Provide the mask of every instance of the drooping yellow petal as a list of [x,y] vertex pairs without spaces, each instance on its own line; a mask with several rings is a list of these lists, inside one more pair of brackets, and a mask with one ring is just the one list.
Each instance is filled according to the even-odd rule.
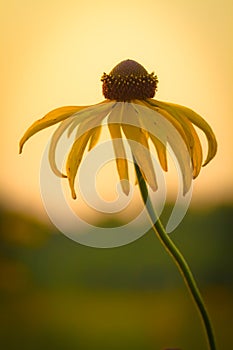
[[85,121],[92,123],[92,119],[93,120],[95,121],[97,117],[102,116],[107,116],[107,115],[112,108],[114,106],[115,102],[109,102],[109,99],[98,104],[91,106],[87,108],[83,111],[75,113],[72,116],[76,117],[68,130],[67,136],[69,137],[79,124]]
[[51,168],[54,173],[59,177],[66,177],[57,167],[55,159],[55,157],[57,145],[62,135],[65,131],[70,125],[73,121],[74,117],[67,119],[62,122],[61,123],[54,133],[51,139],[49,150],[49,154],[48,155]]
[[32,124],[25,133],[20,141],[19,150],[21,154],[24,143],[32,136],[39,131],[45,128],[53,125],[66,119],[71,116],[77,116],[76,126],[85,119],[97,114],[111,109],[115,102],[109,102],[109,100],[106,100],[98,104],[91,106],[68,106],[55,109],[50,112],[43,117]]
[[110,107],[111,108],[112,104],[108,104],[103,108],[94,109],[89,117],[84,119],[80,124],[77,131],[75,139],[77,140],[74,143],[68,156],[66,165],[67,175],[72,194],[73,199],[76,199],[76,195],[74,187],[74,183],[77,172],[81,162],[82,158],[88,142],[94,135],[97,129],[101,130],[101,122],[109,112]]
[[67,175],[73,199],[76,199],[76,193],[74,187],[74,183],[76,175],[82,159],[86,146],[91,135],[91,131],[89,130],[83,134],[78,138],[77,138],[72,147],[67,159],[66,168]]
[[214,157],[216,155],[217,149],[217,143],[215,135],[212,129],[208,123],[199,115],[190,109],[186,108],[187,107],[180,106],[180,109],[187,113],[187,118],[205,133],[208,143],[208,153],[205,161],[203,165],[204,166],[208,164]]
[[166,171],[168,170],[167,159],[166,150],[166,146],[157,138],[152,134],[149,134],[151,140],[154,145],[155,148],[157,152],[158,157],[161,165],[164,171]]
[[121,129],[122,114],[124,111],[124,104],[120,104],[114,108],[108,118],[108,126],[111,137],[116,160],[116,164],[119,177],[121,181],[121,187],[123,192],[127,195],[129,194],[130,189],[129,182],[128,167],[128,163],[124,146],[122,138]]
[[118,124],[112,124],[108,126],[111,135],[116,161],[117,170],[119,175],[121,187],[123,192],[127,195],[128,195],[130,190],[129,181],[128,168],[128,164],[125,152],[121,134],[120,125]]
[[[166,143],[161,142],[158,137],[157,137],[152,133],[149,130],[148,131],[144,122],[144,118],[142,117],[138,119],[140,120],[139,121],[143,131],[148,141],[149,137],[150,138],[156,150],[160,164],[164,171],[167,171],[168,169],[167,161],[166,148]],[[144,108],[144,103],[140,103],[142,102],[139,100],[134,100],[134,102],[139,104],[143,106]]]
[[180,110],[181,109],[174,108],[169,104],[168,103],[155,100],[151,99],[148,99],[148,102],[154,105],[158,106],[163,109],[177,120],[181,125],[186,135],[186,138],[188,147],[190,154],[193,167],[193,178],[197,177],[200,171],[202,164],[203,157],[201,144],[198,136],[196,131],[185,113]]
[[129,144],[132,152],[132,154],[141,170],[142,173],[146,181],[153,191],[157,191],[157,182],[153,164],[151,159],[149,147],[146,135],[141,129],[140,124],[137,113],[133,107],[130,103],[125,103],[126,107],[124,113],[122,117],[122,128]]
[[174,110],[180,111],[182,113],[189,119],[191,123],[192,123],[202,130],[205,134],[208,142],[208,153],[205,161],[203,165],[204,166],[210,162],[212,160],[215,155],[217,151],[217,143],[216,138],[212,129],[210,126],[202,117],[192,110],[184,106],[166,102],[165,104],[167,105]]
[[92,135],[91,136],[89,145],[88,150],[89,151],[93,149],[96,145],[97,144],[100,137],[102,126],[102,125],[95,127],[93,131],[94,131]]
[[23,146],[26,141],[32,136],[41,130],[48,127],[53,125],[66,119],[76,112],[80,111],[88,107],[84,106],[66,106],[59,108],[55,109],[48,113],[42,118],[33,123],[27,130],[23,136],[20,141],[19,148],[19,153],[22,153]]
[[158,113],[158,110],[153,108],[152,109],[147,107],[147,103],[145,106],[137,104],[132,104],[136,109],[138,113],[140,120],[143,120],[146,130],[147,130],[161,141],[164,146],[168,143],[175,155],[175,159],[177,160],[182,176],[183,190],[183,194],[186,194],[190,188],[192,181],[192,170],[190,152],[185,141],[186,139],[186,135],[183,130],[173,126],[179,123],[174,119],[175,122],[171,122],[169,118],[164,118],[166,111],[162,110],[165,112],[164,114]]
[[186,144],[188,149],[191,154],[191,147],[193,147],[194,143],[193,137],[191,132],[187,124],[182,121],[182,125],[178,119],[171,114],[169,110],[164,109],[161,105],[159,106],[154,103],[151,102],[152,99],[147,99],[149,100],[143,101],[143,105],[144,105],[148,108],[150,108],[160,114],[168,120],[177,130],[180,134]]
[[191,143],[190,151],[191,149],[191,157],[193,168],[193,178],[197,177],[201,169],[203,159],[202,148],[199,138],[196,131],[188,118],[186,113],[180,109],[173,107],[169,104],[169,106],[167,103],[159,102],[160,105],[171,114],[175,116],[179,122],[182,122],[182,126],[186,125],[186,129],[184,129],[185,131],[189,130],[188,134],[187,132],[187,138]]
[[194,145],[192,149],[191,150],[191,157],[193,169],[193,176],[194,180],[199,174],[202,166],[203,159],[203,155],[201,143],[197,133],[191,123],[190,124],[190,130],[191,130],[194,141]]
[[[166,149],[166,145],[161,142],[158,138],[143,128],[142,131],[144,133],[147,140],[151,139],[152,142],[156,150],[160,164],[163,170],[166,171],[168,170],[167,159]],[[143,120],[140,119],[140,123],[144,128]],[[136,180],[137,182],[137,177]]]
[[[96,129],[97,127],[101,127],[103,119],[107,116],[112,109],[113,104],[112,103],[106,104],[101,108],[99,107],[92,111],[92,113],[87,117],[82,119],[82,121],[78,124],[80,124],[77,130],[76,137],[74,138],[77,138],[82,134],[87,131],[92,129]],[[72,124],[71,127],[73,128]],[[77,121],[73,122],[76,123],[76,122]]]

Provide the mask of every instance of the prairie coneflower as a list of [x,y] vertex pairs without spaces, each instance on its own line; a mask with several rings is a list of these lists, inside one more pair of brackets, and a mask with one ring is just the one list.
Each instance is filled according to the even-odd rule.
[[[148,195],[147,185],[153,190],[157,189],[156,176],[149,150],[149,140],[156,150],[162,170],[167,171],[167,144],[172,149],[179,163],[183,180],[183,194],[189,190],[192,178],[196,178],[202,166],[206,165],[216,154],[217,146],[215,136],[211,128],[203,118],[188,108],[178,105],[153,99],[158,83],[157,76],[153,73],[149,74],[141,65],[132,60],[125,60],[117,65],[109,74],[104,73],[102,77],[104,101],[92,106],[69,106],[56,109],[50,112],[41,119],[33,123],[25,133],[20,142],[20,154],[24,144],[32,135],[45,128],[60,122],[59,126],[52,136],[49,152],[49,160],[53,172],[60,177],[67,177],[71,189],[72,197],[76,199],[74,180],[86,149],[90,150],[95,147],[99,139],[103,122],[106,117],[112,141],[115,154],[117,168],[120,180],[128,180],[128,163],[126,158],[123,137],[127,139],[132,153],[137,181],[146,208],[151,220],[152,228],[166,250],[174,260],[188,288],[199,311],[207,334],[210,350],[217,350],[212,327],[205,305],[190,269],[182,255],[168,235],[154,210],[153,205]],[[60,138],[67,129],[68,136],[76,129],[75,139],[67,158],[66,167],[66,174],[59,170],[55,161],[56,146]],[[199,128],[205,133],[208,143],[208,153],[205,161],[203,163],[202,147],[197,133],[193,124]],[[127,196],[129,192],[129,181],[121,181],[122,190]]]
[[[184,194],[189,190],[191,179],[197,177],[202,166],[206,165],[215,155],[217,147],[216,139],[211,128],[203,118],[190,109],[179,105],[153,99],[157,88],[158,79],[154,73],[149,74],[142,65],[132,60],[125,60],[120,63],[108,74],[104,73],[101,79],[103,83],[103,93],[105,100],[93,106],[67,106],[53,110],[32,124],[25,133],[20,142],[20,154],[25,143],[32,135],[45,128],[60,123],[52,138],[49,153],[49,160],[53,172],[60,177],[67,177],[71,188],[72,198],[76,198],[74,183],[76,175],[86,148],[90,151],[97,143],[100,136],[103,121],[106,117],[113,144],[118,172],[120,180],[128,180],[128,163],[126,159],[122,136],[128,140],[133,156],[141,170],[143,177],[152,190],[157,190],[156,176],[149,151],[149,140],[151,140],[156,150],[162,169],[167,172],[166,146],[168,143],[178,159],[183,178],[183,190]],[[67,158],[66,167],[66,175],[58,169],[55,160],[55,153],[57,144],[61,136],[68,128],[68,136],[76,129],[76,137]],[[193,124],[205,132],[208,142],[208,155],[203,164],[202,148],[199,138]],[[172,137],[166,129],[169,124],[176,130],[180,138]],[[122,190],[127,195],[129,191],[129,181],[121,181]],[[184,158],[180,144],[182,139],[190,158]]]

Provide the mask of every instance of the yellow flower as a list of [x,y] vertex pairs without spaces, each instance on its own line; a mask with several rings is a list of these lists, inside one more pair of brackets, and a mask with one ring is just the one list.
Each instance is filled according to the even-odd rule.
[[[120,180],[128,180],[128,164],[123,139],[123,133],[129,143],[133,157],[139,166],[145,180],[153,191],[157,189],[156,176],[149,151],[149,140],[154,144],[162,170],[167,171],[167,160],[166,149],[168,143],[175,154],[180,166],[183,178],[183,190],[184,194],[189,190],[192,178],[196,178],[202,166],[206,165],[215,156],[217,149],[217,144],[215,136],[211,128],[203,118],[190,109],[183,106],[153,99],[158,83],[157,76],[153,73],[149,74],[144,67],[132,60],[125,60],[120,63],[108,74],[104,73],[102,77],[104,101],[92,106],[69,106],[58,108],[50,112],[32,124],[25,133],[20,142],[20,154],[25,143],[32,135],[45,128],[60,123],[57,129],[52,136],[49,153],[49,159],[52,170],[58,176],[68,178],[73,198],[76,198],[74,183],[76,175],[86,148],[90,151],[97,143],[100,137],[102,122],[106,118],[114,149],[117,169]],[[58,169],[55,160],[56,146],[61,136],[68,128],[68,136],[76,129],[76,137],[67,158],[65,175]],[[205,133],[208,143],[208,154],[203,164],[202,146],[193,124],[199,128]],[[127,196],[129,192],[129,181],[121,181],[122,190]],[[167,125],[171,125],[179,136],[179,138],[168,131]],[[184,154],[181,141],[185,144],[189,157]],[[191,166],[191,178],[189,175]]]

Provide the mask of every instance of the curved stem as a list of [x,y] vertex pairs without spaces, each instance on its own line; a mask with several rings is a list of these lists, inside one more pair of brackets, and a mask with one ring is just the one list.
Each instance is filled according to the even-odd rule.
[[205,328],[206,333],[208,340],[210,350],[217,350],[213,331],[213,329],[206,307],[196,283],[193,275],[187,263],[181,253],[173,242],[168,235],[165,229],[156,214],[151,201],[148,195],[148,189],[139,167],[134,158],[134,163],[138,182],[143,201],[147,209],[150,219],[152,223],[152,227],[157,236],[164,247],[175,262],[191,294],[199,312]]

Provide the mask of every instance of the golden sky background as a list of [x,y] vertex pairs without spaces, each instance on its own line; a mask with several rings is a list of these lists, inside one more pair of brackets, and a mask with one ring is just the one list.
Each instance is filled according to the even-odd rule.
[[128,58],[138,61],[150,72],[155,71],[159,79],[157,99],[185,105],[193,109],[204,117],[215,131],[219,147],[217,156],[201,173],[194,184],[193,201],[199,203],[222,203],[233,200],[233,166],[232,161],[233,139],[233,96],[232,92],[233,76],[233,4],[231,0],[214,1],[206,0],[186,1],[182,0],[166,1],[78,1],[25,1],[16,1],[1,2],[0,14],[1,38],[1,130],[1,168],[0,177],[1,199],[6,205],[35,213],[42,213],[44,209],[40,196],[39,175],[41,157],[53,129],[48,129],[34,136],[25,146],[23,155],[18,156],[18,142],[27,127],[35,120],[54,108],[65,105],[76,105],[95,104],[102,100],[100,77],[104,71],[108,73],[118,62]]

